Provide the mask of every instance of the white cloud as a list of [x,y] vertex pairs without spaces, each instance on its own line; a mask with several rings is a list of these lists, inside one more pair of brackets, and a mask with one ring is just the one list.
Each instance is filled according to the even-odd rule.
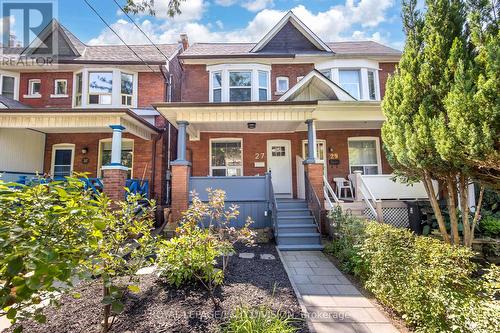
[[228,7],[233,5],[238,1],[236,0],[215,0],[215,2],[216,4],[224,7]]
[[[224,24],[219,20],[215,22],[214,31],[211,24],[202,24],[200,21],[207,6],[205,0],[189,0],[184,3],[187,7],[182,8],[183,13],[174,19],[164,18],[164,22],[154,23],[146,19],[140,23],[141,28],[156,42],[166,43],[178,41],[180,33],[186,32],[191,42],[257,42],[288,12],[275,9],[264,9],[258,12],[243,28],[224,31]],[[300,4],[291,10],[313,31],[325,41],[352,39],[372,39],[383,41],[385,37],[372,30],[389,17],[387,12],[394,4],[394,0],[361,0],[356,2],[352,0],[346,0],[345,4],[333,6],[324,11],[314,12]],[[119,19],[112,26],[128,43],[147,43],[146,38],[130,23]],[[90,41],[89,44],[119,43],[118,39],[108,29],[102,31],[100,35]],[[227,3],[233,0],[217,0],[215,1]],[[155,1],[163,4],[167,1]]]
[[252,12],[256,12],[267,8],[275,6],[273,0],[249,0],[251,1],[246,1],[241,4],[241,6]]

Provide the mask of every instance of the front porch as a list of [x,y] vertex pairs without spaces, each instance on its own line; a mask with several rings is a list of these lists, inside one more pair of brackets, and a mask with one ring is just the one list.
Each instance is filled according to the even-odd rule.
[[37,110],[7,110],[0,112],[0,136],[2,155],[9,158],[0,161],[0,172],[4,181],[29,182],[34,179],[60,180],[67,176],[84,174],[87,178],[82,178],[87,187],[97,192],[105,192],[114,200],[123,200],[126,194],[124,188],[128,188],[132,193],[141,193],[147,197],[154,198],[161,202],[164,198],[165,190],[162,182],[163,174],[160,169],[163,156],[163,144],[157,128],[137,116],[128,110]]

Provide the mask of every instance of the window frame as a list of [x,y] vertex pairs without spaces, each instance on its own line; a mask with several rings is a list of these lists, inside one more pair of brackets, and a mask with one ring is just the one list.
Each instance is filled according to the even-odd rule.
[[[29,79],[28,82],[28,94],[23,97],[28,98],[40,98],[41,96],[41,92],[40,94],[41,88],[41,79]],[[39,90],[39,92],[35,93],[33,91],[33,85],[37,83],[40,85]]]
[[[64,98],[68,97],[68,80],[66,79],[55,79],[54,82],[54,93],[49,97],[54,98]],[[58,82],[65,82],[65,92],[62,94],[58,94],[57,90],[57,86]]]
[[[228,79],[229,77],[228,84],[228,94],[229,102],[250,102],[254,100],[253,89],[253,71],[251,70],[229,70],[228,73]],[[230,81],[231,83],[231,74],[233,73],[250,73],[250,85],[248,86],[231,86]],[[231,89],[246,89],[250,90],[250,98],[249,100],[241,101],[232,101],[231,98]]]
[[[121,105],[126,107],[130,107],[133,105],[134,95],[134,75],[135,74],[124,71],[120,71],[120,103]],[[122,91],[122,76],[125,75],[130,75],[132,78],[132,94],[124,94]],[[130,104],[124,104],[123,101],[123,97],[127,98],[126,99],[130,98]]]
[[[105,139],[100,139],[98,143],[98,152],[97,169],[96,171],[97,177],[101,178],[102,176],[102,167],[103,167],[102,163],[103,151],[104,151],[103,146],[104,143],[112,143],[112,138],[103,138]],[[123,149],[123,143],[126,142],[131,142],[132,144],[132,164],[130,168],[128,168],[130,171],[130,179],[132,179],[134,175],[134,171],[135,149],[135,140],[130,138],[123,138],[122,136],[122,151]]]
[[[378,70],[369,68],[367,70],[367,94],[366,99],[372,101],[379,101],[380,99],[380,90],[379,83]],[[370,95],[370,87],[369,74],[372,73],[373,75],[374,98],[372,99]]]
[[[210,73],[211,83],[211,93],[210,95],[211,99],[214,103],[218,103],[222,102],[223,81],[223,78],[222,71],[218,70],[220,71],[214,71]],[[218,73],[219,74],[221,79],[220,80],[220,85],[219,87],[215,87],[215,81],[216,83],[215,77]],[[214,97],[215,95],[215,91],[218,90],[220,91],[220,100],[216,101]]]
[[[241,155],[241,166],[235,168],[237,168],[241,170],[241,176],[244,176],[244,155],[243,138],[227,137],[229,138],[213,138],[209,140],[209,177],[240,177],[238,176],[213,176],[213,170],[215,169],[219,170],[223,169],[227,170],[228,167],[226,166],[222,167],[214,166],[212,164],[212,143],[217,142],[215,143],[234,142],[238,142],[240,143]],[[234,168],[236,167],[231,167]]]
[[[99,105],[104,105],[109,106],[113,104],[114,87],[113,84],[114,80],[114,76],[112,71],[98,71],[92,70],[94,71],[88,71],[87,75],[88,77],[87,89],[88,89],[86,97],[87,104],[92,106]],[[93,74],[111,74],[111,92],[109,93],[91,93],[90,90],[90,76]],[[109,96],[110,98],[110,103],[101,103],[101,96]],[[98,97],[98,103],[90,103],[90,99],[91,95],[97,95]],[[121,79],[120,82],[121,84]],[[120,91],[121,93],[121,88]]]
[[[269,72],[267,71],[257,70],[257,83],[258,81],[257,91],[258,97],[257,95],[258,101],[265,101],[269,100],[269,85],[270,87]],[[266,78],[266,85],[264,86],[263,87],[260,83],[260,78],[261,74],[264,74]],[[260,97],[260,92],[261,90],[265,90],[266,92],[266,98],[265,100],[261,100]]]
[[[348,151],[349,174],[353,174],[352,167],[356,167],[362,166],[363,168],[363,175],[367,175],[364,168],[367,166],[377,166],[377,173],[375,173],[379,175],[382,174],[381,152],[380,145],[380,139],[379,137],[371,136],[363,136],[359,137],[348,137],[347,153]],[[349,143],[352,141],[375,141],[376,152],[377,164],[369,164],[351,165],[351,163],[349,153]]]
[[60,143],[52,145],[51,166],[51,175],[53,179],[56,176],[54,175],[55,163],[56,151],[59,150],[71,150],[71,157],[70,172],[70,176],[72,175],[74,170],[75,150],[76,145],[71,143]]
[[[17,85],[18,79],[13,75],[9,75],[0,73],[0,95],[4,96],[4,86],[3,88],[5,78],[10,78],[14,80],[13,89],[12,93],[12,99],[16,100],[17,98]],[[6,96],[4,97],[11,98],[11,97],[10,97]]]
[[[357,81],[358,89],[358,96],[352,96],[355,98],[359,100],[363,100],[363,91],[362,87],[363,83],[362,72],[362,68],[339,68],[338,71],[338,83],[341,88],[350,94],[350,93],[347,89],[343,87],[341,80],[341,72],[357,72],[358,76],[358,83]],[[345,83],[348,84],[356,84],[353,82],[348,82],[350,83]]]
[[[290,89],[289,82],[289,77],[285,76],[277,76],[276,79],[276,92],[275,92],[277,95],[281,95],[285,93]],[[282,90],[279,89],[279,81],[282,80],[286,81],[286,83],[287,89],[282,91]]]

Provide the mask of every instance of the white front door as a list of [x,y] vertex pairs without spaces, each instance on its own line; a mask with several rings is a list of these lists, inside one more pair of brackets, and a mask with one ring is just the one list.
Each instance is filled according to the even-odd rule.
[[271,172],[273,187],[275,194],[284,197],[292,197],[292,176],[291,153],[291,144],[289,140],[267,140],[267,159],[268,171]]

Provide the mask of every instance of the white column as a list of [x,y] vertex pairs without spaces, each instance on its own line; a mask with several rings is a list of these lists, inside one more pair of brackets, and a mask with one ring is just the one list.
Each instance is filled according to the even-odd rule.
[[120,125],[111,125],[109,126],[113,129],[112,144],[111,157],[111,161],[110,165],[116,166],[120,166],[121,164],[122,141],[122,132],[126,128]]

